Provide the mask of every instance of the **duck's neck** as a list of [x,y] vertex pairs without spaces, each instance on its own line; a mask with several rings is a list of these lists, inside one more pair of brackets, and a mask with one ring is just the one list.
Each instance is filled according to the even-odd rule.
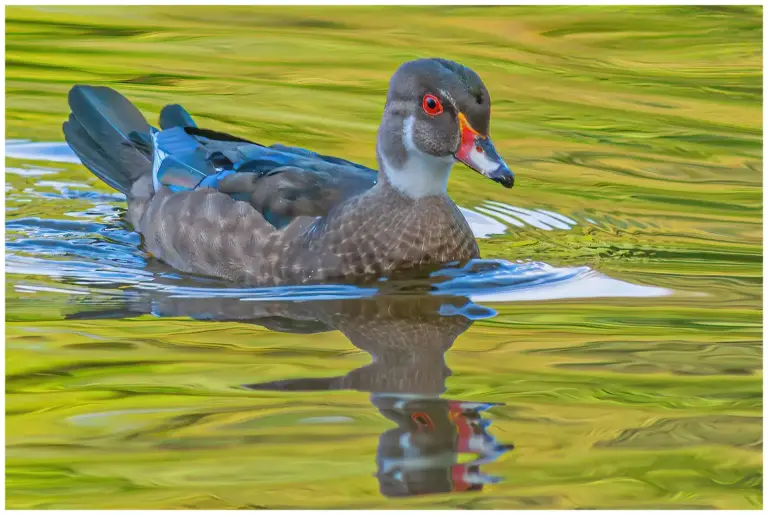
[[377,155],[380,173],[380,181],[397,190],[408,198],[415,200],[426,197],[447,195],[447,183],[454,160],[451,156],[447,157],[436,157],[420,151],[414,144],[412,131],[414,118],[412,116],[404,119],[399,117],[395,118],[384,119],[380,128],[377,140]]

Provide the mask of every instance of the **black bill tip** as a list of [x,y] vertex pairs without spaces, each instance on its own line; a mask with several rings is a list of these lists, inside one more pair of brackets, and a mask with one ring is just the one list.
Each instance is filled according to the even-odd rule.
[[505,166],[501,166],[496,170],[488,174],[488,177],[492,180],[502,185],[506,188],[513,188],[515,181],[515,177],[513,173],[507,168]]

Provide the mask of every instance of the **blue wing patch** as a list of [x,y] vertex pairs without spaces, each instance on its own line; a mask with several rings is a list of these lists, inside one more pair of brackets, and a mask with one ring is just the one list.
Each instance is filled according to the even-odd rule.
[[225,170],[216,174],[205,177],[196,187],[203,188],[209,188],[218,189],[220,181],[226,177],[235,173],[237,173],[233,170]]
[[216,174],[217,170],[213,164],[208,161],[206,152],[195,139],[184,132],[183,128],[175,127],[175,128],[152,133],[153,149],[153,181],[156,191],[162,184],[170,187],[172,191],[195,189],[207,176]]
[[[221,180],[235,173],[251,173],[261,176],[271,175],[289,167],[302,170],[309,174],[319,174],[350,173],[353,169],[362,172],[361,179],[369,178],[372,186],[376,181],[376,170],[339,158],[322,155],[306,149],[278,144],[268,147],[237,139],[229,140],[218,138],[213,146],[200,141],[198,137],[209,137],[210,130],[200,135],[200,131],[189,133],[189,127],[174,126],[161,131],[151,128],[151,148],[153,160],[153,182],[156,192],[162,186],[168,186],[173,192],[196,189],[201,187],[219,189]],[[251,192],[230,192],[231,196],[237,200],[249,200]],[[171,125],[171,114],[178,115],[169,108],[166,125]],[[345,167],[346,171],[337,170],[335,166]],[[176,115],[180,123],[187,119]],[[149,146],[143,140],[142,145]],[[225,146],[231,144],[231,148]]]

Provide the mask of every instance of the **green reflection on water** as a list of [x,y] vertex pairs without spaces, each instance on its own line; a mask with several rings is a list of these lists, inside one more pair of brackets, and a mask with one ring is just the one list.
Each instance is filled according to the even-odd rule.
[[[478,71],[493,96],[493,140],[518,179],[511,192],[457,167],[448,189],[461,206],[474,207],[487,200],[558,213],[580,222],[569,230],[546,231],[527,225],[481,241],[483,256],[543,261],[555,265],[587,265],[618,279],[676,290],[666,298],[532,301],[493,305],[499,315],[477,322],[459,337],[444,357],[453,374],[445,380],[445,398],[506,404],[489,410],[494,436],[516,448],[483,468],[505,480],[482,491],[390,499],[380,496],[375,459],[380,436],[393,427],[363,392],[247,392],[237,385],[294,378],[343,376],[371,361],[337,330],[300,336],[233,322],[206,322],[141,314],[120,320],[63,319],[84,307],[59,292],[24,292],[15,287],[28,282],[61,288],[60,281],[32,274],[7,276],[7,503],[12,508],[457,507],[486,508],[756,508],[761,506],[762,310],[762,10],[758,7],[419,7],[410,8],[88,7],[7,8],[6,67],[7,137],[61,142],[60,126],[67,113],[66,92],[75,83],[108,84],[125,93],[154,118],[165,103],[182,103],[202,125],[267,143],[286,142],[373,165],[375,135],[390,74],[403,60],[438,55],[460,61]],[[80,199],[40,202],[36,193],[52,191],[41,179],[88,184],[102,193],[109,190],[80,166],[55,163],[56,174],[41,177],[8,174],[7,218],[107,221],[106,214],[84,214],[93,204]],[[30,167],[24,160],[8,159],[7,167]],[[331,423],[301,424],[326,416]],[[9,230],[9,242],[25,237]]]

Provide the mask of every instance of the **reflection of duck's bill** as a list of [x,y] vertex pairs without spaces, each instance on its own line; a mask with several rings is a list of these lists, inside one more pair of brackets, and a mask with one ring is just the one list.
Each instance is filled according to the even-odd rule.
[[457,492],[474,491],[481,490],[484,485],[489,484],[494,484],[500,482],[501,478],[485,474],[480,472],[478,467],[474,465],[459,464],[451,467],[451,475],[452,491]]
[[478,413],[488,409],[495,405],[491,403],[480,403],[453,401],[448,401],[449,417],[457,432],[456,451],[460,453],[475,453],[483,455],[494,454],[499,454],[514,446],[508,447],[496,444],[495,440],[485,432],[491,421],[479,419]]
[[515,449],[513,444],[501,444],[487,431],[492,421],[480,417],[479,412],[492,406],[492,404],[449,402],[449,417],[455,428],[457,435],[454,452],[464,454],[474,454],[478,457],[465,465],[479,465],[492,462],[509,450]]

